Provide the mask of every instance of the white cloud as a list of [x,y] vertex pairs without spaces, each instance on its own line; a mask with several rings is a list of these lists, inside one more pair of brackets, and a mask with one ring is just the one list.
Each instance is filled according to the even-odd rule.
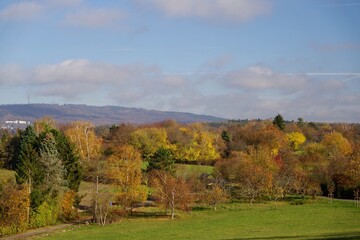
[[126,13],[121,11],[117,9],[92,9],[88,8],[86,9],[82,9],[78,11],[67,14],[64,19],[64,23],[72,26],[96,28],[101,27],[114,26],[120,20],[126,18]]
[[266,67],[252,66],[246,69],[239,69],[225,74],[224,79],[224,84],[232,88],[240,88],[250,90],[273,90],[289,92],[294,92],[301,90],[308,83],[308,78],[304,75],[291,75],[283,74],[275,72],[271,69]]
[[44,12],[45,8],[43,5],[37,2],[31,1],[24,1],[26,2],[21,2],[12,4],[3,9],[0,10],[0,20],[13,21],[22,21],[31,20],[36,18]]
[[150,0],[146,1],[136,0],[138,2],[149,5],[162,12],[166,15],[172,17],[193,17],[215,21],[227,20],[239,22],[243,22],[259,16],[268,14],[271,12],[272,6],[271,0],[180,0]]

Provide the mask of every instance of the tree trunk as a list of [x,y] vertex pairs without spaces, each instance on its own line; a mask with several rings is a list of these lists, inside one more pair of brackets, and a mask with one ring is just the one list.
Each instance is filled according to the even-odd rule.
[[[31,187],[32,183],[31,178],[31,171],[29,168],[29,173],[28,186],[29,184],[28,188],[28,192],[29,200],[30,201],[31,197],[30,199],[31,191]],[[30,204],[29,202],[29,206],[27,206],[27,222],[30,226]]]
[[99,181],[98,176],[96,176],[95,189],[95,200],[94,213],[93,217],[96,222],[98,223],[98,203],[99,187]]
[[171,219],[174,219],[175,215],[174,208],[175,210],[175,193],[174,189],[171,193]]

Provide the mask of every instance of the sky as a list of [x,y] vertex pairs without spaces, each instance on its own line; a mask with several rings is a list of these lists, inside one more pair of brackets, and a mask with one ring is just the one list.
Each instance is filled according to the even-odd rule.
[[360,0],[106,0],[0,0],[0,104],[36,103],[106,105],[198,113],[233,119],[271,119],[279,113],[287,120],[302,118],[306,121],[349,122],[360,122]]

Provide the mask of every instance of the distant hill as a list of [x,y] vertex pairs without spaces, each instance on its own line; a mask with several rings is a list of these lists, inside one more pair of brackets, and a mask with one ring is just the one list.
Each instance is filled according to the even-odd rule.
[[124,123],[131,123],[140,124],[157,122],[169,119],[173,119],[182,123],[205,122],[215,122],[224,121],[225,119],[215,117],[206,115],[200,115],[188,113],[151,110],[113,106],[94,106],[70,104],[61,105],[55,104],[11,104],[9,105],[0,105],[0,122],[5,124],[5,121],[15,120],[28,121],[32,122],[44,116],[50,116],[59,122],[63,123],[80,120],[90,121],[96,125],[106,125]]

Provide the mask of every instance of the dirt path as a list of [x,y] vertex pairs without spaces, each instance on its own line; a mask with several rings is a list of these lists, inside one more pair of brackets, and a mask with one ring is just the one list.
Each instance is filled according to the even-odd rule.
[[14,235],[1,237],[0,235],[0,240],[16,240],[29,239],[38,235],[42,235],[44,234],[51,233],[58,230],[67,228],[72,227],[76,227],[84,224],[91,221],[92,217],[83,217],[80,221],[69,223],[43,227],[41,228],[31,229],[25,232]]
[[11,240],[15,239],[17,240],[24,239],[28,239],[31,237],[42,234],[49,233],[50,233],[57,230],[66,228],[72,226],[77,225],[72,223],[70,224],[64,224],[52,226],[45,227],[29,230],[23,233],[22,233],[15,235],[5,237],[1,237],[0,239],[3,240]]

